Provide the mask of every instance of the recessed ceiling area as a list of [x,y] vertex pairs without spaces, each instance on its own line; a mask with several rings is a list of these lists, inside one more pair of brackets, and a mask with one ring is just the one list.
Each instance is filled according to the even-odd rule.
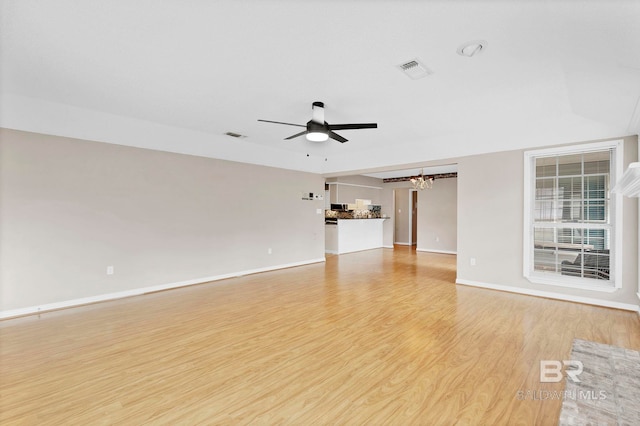
[[[625,136],[640,132],[640,2],[631,0],[555,1],[535,2],[530,0],[430,2],[407,0],[366,2],[356,1],[221,0],[193,3],[143,0],[134,2],[5,0],[0,5],[0,126],[15,129],[278,167],[327,175],[395,168],[477,154]],[[306,124],[314,101],[324,102],[327,123],[377,122],[378,129],[342,131],[347,143],[330,140],[318,144],[302,138],[286,140],[292,129],[258,122],[259,118]],[[411,79],[398,70],[398,65],[416,58],[430,71],[427,78]],[[467,42],[484,40],[481,53],[472,47],[463,50],[477,53],[469,58],[456,51]],[[245,137],[228,137],[228,131]]]

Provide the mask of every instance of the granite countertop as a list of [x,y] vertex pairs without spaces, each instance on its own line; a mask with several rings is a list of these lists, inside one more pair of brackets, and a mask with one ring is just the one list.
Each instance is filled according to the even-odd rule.
[[383,219],[389,219],[389,217],[372,217],[370,218],[338,218],[338,220],[366,220]]
[[375,211],[366,210],[344,211],[325,210],[325,218],[328,219],[350,220],[359,219],[384,219],[384,217],[381,217],[381,213],[379,210]]
[[[376,218],[324,218],[327,219],[331,219],[336,220],[336,219],[341,221],[343,220],[347,221],[360,220],[385,220],[390,218],[388,217],[378,217]],[[328,222],[329,224],[333,224],[332,222]]]

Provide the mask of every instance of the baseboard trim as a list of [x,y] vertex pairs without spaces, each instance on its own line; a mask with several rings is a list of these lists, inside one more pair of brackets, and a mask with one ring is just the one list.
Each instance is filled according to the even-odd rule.
[[408,242],[394,242],[394,245],[398,245],[409,246],[412,244]]
[[456,278],[456,284],[458,284],[507,292],[533,296],[567,301],[586,304],[631,311],[638,311],[640,306],[636,305],[577,296],[562,294],[551,292],[511,287],[502,285],[486,283]]
[[85,305],[124,298],[173,289],[193,285],[222,280],[276,270],[318,263],[327,261],[324,257],[302,261],[265,267],[194,279],[178,282],[164,284],[110,293],[41,305],[10,310],[0,311],[0,320],[35,314]]
[[395,247],[392,245],[383,245],[383,248],[392,249]]
[[416,251],[425,252],[435,253],[444,254],[448,254],[457,255],[457,251],[438,250],[430,249],[416,248]]

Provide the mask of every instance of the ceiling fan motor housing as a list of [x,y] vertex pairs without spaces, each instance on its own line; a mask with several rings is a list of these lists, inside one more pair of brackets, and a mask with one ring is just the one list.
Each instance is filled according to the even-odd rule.
[[325,124],[324,115],[324,106],[323,102],[319,102],[317,101],[312,103],[312,117],[311,121],[312,121],[319,124]]
[[321,132],[325,133],[328,131],[327,127],[327,123],[323,123],[323,124],[310,120],[307,124],[307,131],[310,132]]

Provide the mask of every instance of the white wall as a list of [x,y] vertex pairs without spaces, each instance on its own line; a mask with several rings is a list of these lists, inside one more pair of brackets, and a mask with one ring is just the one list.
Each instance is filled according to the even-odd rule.
[[381,193],[381,210],[383,217],[387,217],[388,219],[384,221],[383,228],[383,246],[389,248],[393,248],[395,223],[394,206],[395,204],[393,187],[388,184],[383,184],[383,189]]
[[[319,175],[212,159],[11,130],[0,129],[0,313],[151,287],[204,279],[233,273],[324,260],[324,216],[315,212],[324,208],[324,201],[302,201],[302,192],[324,193],[324,179]],[[114,275],[106,275],[107,265],[114,265]]]
[[[611,293],[529,283],[523,276],[523,154],[523,150],[512,151],[467,157],[457,159],[458,165],[458,207],[457,280],[462,283],[500,286],[520,292],[544,292],[576,298],[593,299],[607,302],[611,306],[618,304],[638,305],[635,294],[638,280],[638,201],[625,198],[623,206],[623,288]],[[636,160],[638,155],[636,137],[624,139],[624,166]],[[476,258],[476,266],[470,266],[470,258]]]
[[417,218],[418,227],[417,250],[450,253],[455,253],[457,249],[457,178],[434,179],[433,188],[426,190],[418,191],[418,205]]

